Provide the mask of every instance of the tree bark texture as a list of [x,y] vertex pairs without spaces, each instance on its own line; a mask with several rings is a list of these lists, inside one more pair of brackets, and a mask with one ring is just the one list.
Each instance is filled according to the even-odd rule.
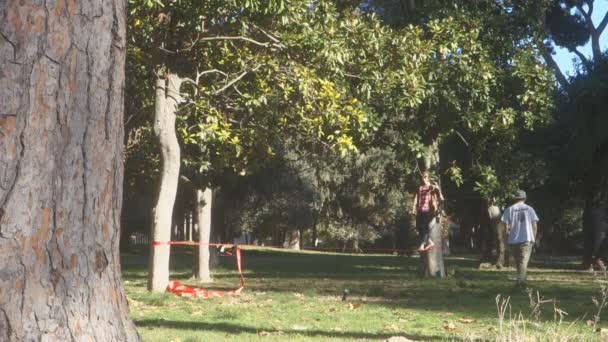
[[196,190],[196,202],[198,233],[199,233],[198,240],[201,244],[197,249],[198,266],[194,276],[200,282],[207,283],[212,281],[210,269],[210,249],[209,245],[211,234],[211,226],[212,200],[213,194],[211,189],[207,187],[204,191],[200,190]]
[[66,1],[58,0],[36,1],[2,0],[0,4],[0,261],[0,341],[136,341],[140,339],[128,315],[128,306],[121,279],[119,251],[123,172],[123,106],[126,4],[124,0]]
[[422,268],[424,272],[425,276],[441,278],[445,277],[445,269],[443,255],[443,244],[442,231],[443,227],[436,217],[430,222],[429,238],[435,242],[436,246],[434,249],[424,252],[421,259],[423,263]]
[[[160,146],[162,164],[159,195],[153,213],[153,219],[151,236],[153,241],[166,242],[170,241],[172,222],[172,217],[178,185],[180,164],[180,150],[175,130],[176,113],[181,100],[179,92],[182,80],[177,75],[169,73],[166,79],[158,79],[156,85],[154,131]],[[148,290],[158,292],[165,291],[169,281],[169,270],[170,244],[151,245],[150,252],[148,283]]]

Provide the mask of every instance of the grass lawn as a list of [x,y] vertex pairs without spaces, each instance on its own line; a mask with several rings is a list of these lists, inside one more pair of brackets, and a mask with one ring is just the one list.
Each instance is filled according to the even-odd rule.
[[[542,265],[532,262],[529,278],[532,288],[546,300],[556,300],[540,304],[540,310],[531,310],[528,293],[512,290],[514,270],[478,270],[475,258],[452,257],[446,259],[449,277],[445,279],[423,279],[417,273],[418,258],[376,255],[359,255],[250,249],[242,251],[246,286],[241,294],[214,299],[182,298],[170,293],[155,294],[146,292],[147,253],[123,253],[122,258],[122,271],[132,317],[145,341],[329,341],[363,340],[380,341],[393,336],[402,336],[414,340],[535,340],[578,341],[607,340],[608,334],[594,332],[587,322],[597,311],[593,297],[601,301],[601,287],[606,278],[576,269],[573,263]],[[214,273],[215,282],[207,288],[238,287],[239,282],[233,257],[221,257],[221,264]],[[188,283],[192,258],[187,248],[173,248],[172,263],[172,279]],[[510,302],[501,321],[497,312],[496,298],[499,294]],[[566,312],[561,323],[554,306]],[[347,300],[342,302],[343,289],[349,289]],[[601,321],[596,328],[608,327]]]

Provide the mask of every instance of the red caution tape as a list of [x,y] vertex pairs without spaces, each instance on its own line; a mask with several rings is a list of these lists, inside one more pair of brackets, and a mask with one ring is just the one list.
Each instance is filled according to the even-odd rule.
[[226,295],[237,294],[241,292],[245,285],[244,278],[242,271],[242,263],[241,250],[239,246],[235,246],[236,252],[236,260],[237,268],[239,272],[240,276],[240,287],[234,290],[227,291],[211,290],[207,290],[203,288],[198,287],[194,287],[182,284],[178,281],[170,281],[167,287],[167,291],[175,293],[179,296],[186,297],[200,297],[204,298],[221,297]]

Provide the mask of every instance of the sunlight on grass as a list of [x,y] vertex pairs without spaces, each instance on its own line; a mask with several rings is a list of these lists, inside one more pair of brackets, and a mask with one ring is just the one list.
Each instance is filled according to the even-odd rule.
[[[253,340],[276,341],[310,341],[383,340],[393,336],[402,336],[415,340],[535,340],[600,340],[602,336],[594,332],[587,322],[597,312],[591,297],[598,296],[601,280],[592,274],[581,271],[538,268],[535,264],[530,273],[531,286],[545,299],[551,300],[532,309],[528,293],[512,290],[513,270],[478,270],[473,258],[450,258],[446,260],[451,276],[444,280],[420,278],[416,270],[420,259],[382,255],[353,255],[306,252],[302,253],[258,249],[244,251],[243,263],[246,273],[246,287],[240,295],[209,299],[183,298],[167,293],[149,293],[146,289],[146,259],[136,254],[123,254],[123,276],[132,316],[144,341],[248,341]],[[214,273],[213,287],[237,287],[239,282],[232,257],[221,257],[221,263]],[[189,279],[192,257],[186,250],[178,250],[172,257],[172,279],[195,285]],[[507,311],[500,317],[496,299],[499,294],[504,298],[509,298]],[[555,307],[567,313],[557,322]],[[597,329],[603,326],[600,319]],[[346,300],[342,300],[346,289]]]

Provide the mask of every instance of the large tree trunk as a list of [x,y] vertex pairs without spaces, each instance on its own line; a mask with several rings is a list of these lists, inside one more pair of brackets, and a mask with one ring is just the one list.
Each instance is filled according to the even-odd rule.
[[[443,223],[439,218],[441,217],[437,215],[430,224],[429,238],[436,244],[436,248],[422,253],[421,262],[422,260],[422,265],[421,265],[423,272],[426,276],[442,278],[445,277],[445,270],[443,254]],[[431,144],[426,146],[424,153],[424,165],[427,170],[432,171],[439,168],[439,149],[438,142],[435,141]]]
[[151,245],[150,254],[148,280],[148,290],[159,292],[165,291],[169,281],[169,267],[170,245],[165,243],[170,241],[172,222],[172,216],[176,195],[179,176],[180,162],[180,150],[175,130],[176,113],[181,99],[179,91],[182,80],[176,74],[168,73],[167,80],[157,79],[156,88],[154,131],[160,145],[162,166],[159,194],[153,215],[153,222],[151,235],[153,240],[162,243],[158,245]]
[[80,2],[0,0],[0,260],[0,341],[136,341],[140,339],[128,315],[128,307],[121,280],[119,257],[120,223],[123,171],[123,98],[125,47],[125,0],[104,0]]
[[210,270],[210,249],[209,245],[211,233],[212,201],[213,194],[211,189],[207,187],[204,191],[196,190],[196,216],[199,236],[198,240],[201,244],[197,249],[197,268],[194,273],[195,278],[200,282],[207,283],[212,281]]

